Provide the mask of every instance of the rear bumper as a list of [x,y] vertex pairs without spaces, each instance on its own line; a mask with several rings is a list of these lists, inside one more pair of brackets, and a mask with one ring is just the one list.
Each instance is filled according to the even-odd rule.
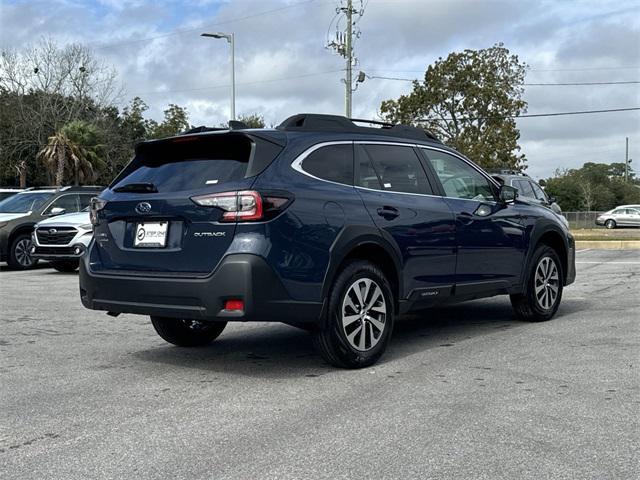
[[[80,262],[80,289],[81,301],[86,308],[117,313],[126,313],[206,320],[231,321],[273,321],[296,324],[301,323],[313,323],[319,321],[322,303],[296,301],[291,299],[277,276],[261,256],[247,254],[227,255],[212,275],[204,278],[174,278],[151,276],[95,273],[90,270],[89,255],[85,255]],[[224,302],[229,299],[241,299],[244,303],[244,311],[229,311],[224,309]]]

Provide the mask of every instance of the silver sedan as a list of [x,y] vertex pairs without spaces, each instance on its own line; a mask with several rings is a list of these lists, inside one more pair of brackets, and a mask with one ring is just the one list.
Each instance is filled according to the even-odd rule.
[[597,217],[595,223],[598,225],[604,225],[606,228],[611,229],[618,227],[640,227],[640,208],[622,207],[615,207],[617,208],[604,213]]

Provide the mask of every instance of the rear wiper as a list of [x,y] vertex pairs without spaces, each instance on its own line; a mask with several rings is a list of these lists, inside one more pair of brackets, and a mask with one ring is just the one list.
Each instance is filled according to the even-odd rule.
[[115,187],[114,192],[124,192],[147,193],[157,193],[158,191],[156,187],[153,183],[130,183],[116,188]]

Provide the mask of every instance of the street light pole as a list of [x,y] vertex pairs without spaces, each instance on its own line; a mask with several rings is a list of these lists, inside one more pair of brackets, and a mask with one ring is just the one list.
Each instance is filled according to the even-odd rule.
[[219,39],[225,38],[230,45],[231,81],[231,92],[230,115],[230,120],[235,120],[235,50],[234,33],[229,34],[221,32],[217,32],[213,33],[202,33],[201,36],[204,37],[209,37]]

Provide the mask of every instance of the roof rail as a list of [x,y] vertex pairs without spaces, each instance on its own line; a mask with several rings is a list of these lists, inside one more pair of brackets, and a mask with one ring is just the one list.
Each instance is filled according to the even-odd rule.
[[[285,120],[276,128],[280,130],[289,131],[320,131],[343,132],[369,134],[391,136],[407,138],[418,140],[427,140],[441,143],[439,139],[430,132],[420,128],[399,124],[395,124],[374,120],[352,119],[343,116],[322,114],[298,114],[290,117]],[[365,123],[382,126],[380,128],[358,126],[356,123]]]

